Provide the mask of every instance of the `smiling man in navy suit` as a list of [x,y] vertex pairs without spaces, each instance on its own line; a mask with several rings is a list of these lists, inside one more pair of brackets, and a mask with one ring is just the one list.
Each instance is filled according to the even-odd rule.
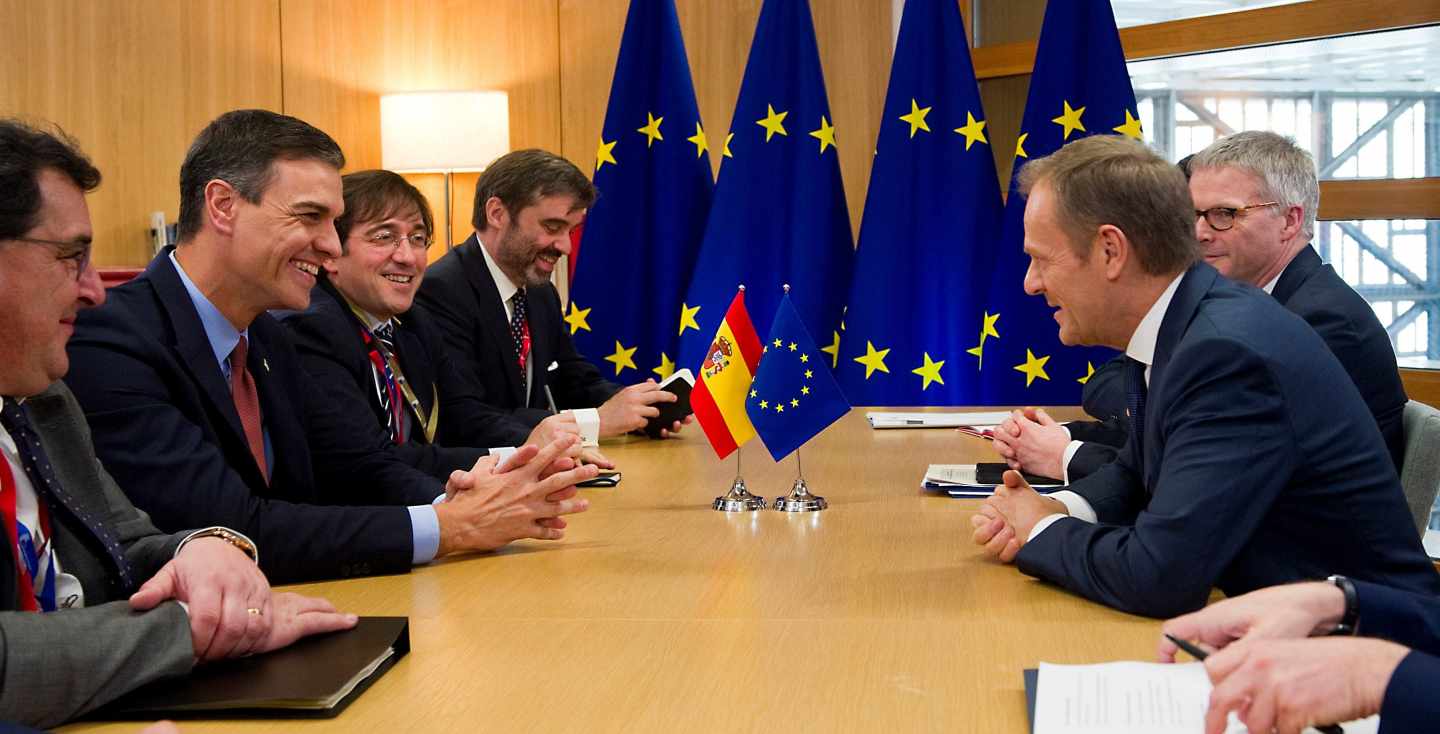
[[1279,583],[1339,573],[1412,591],[1440,593],[1440,578],[1421,548],[1392,462],[1377,426],[1351,379],[1312,328],[1258,289],[1230,282],[1200,260],[1189,188],[1181,172],[1137,141],[1109,135],[1083,138],[1021,169],[1021,190],[1027,198],[1024,248],[1032,260],[1023,286],[1055,308],[1062,343],[1104,345],[1124,350],[1131,436],[1116,462],[1048,497],[1037,494],[1012,470],[975,517],[974,540],[1002,560],[1014,560],[1021,570],[1126,612],[1165,617],[1199,608],[1216,585],[1230,596]]

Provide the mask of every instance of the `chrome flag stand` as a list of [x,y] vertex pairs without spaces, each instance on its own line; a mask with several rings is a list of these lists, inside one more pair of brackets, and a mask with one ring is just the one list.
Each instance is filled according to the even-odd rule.
[[741,473],[741,448],[737,448],[735,453],[736,457],[736,475],[729,492],[722,496],[715,498],[712,504],[712,509],[717,511],[732,512],[738,512],[762,510],[766,508],[767,504],[765,499],[749,493]]
[[795,453],[797,468],[797,477],[788,496],[777,497],[773,506],[774,510],[785,512],[811,512],[825,510],[829,506],[824,497],[810,493],[804,477],[800,459],[800,449],[796,448]]

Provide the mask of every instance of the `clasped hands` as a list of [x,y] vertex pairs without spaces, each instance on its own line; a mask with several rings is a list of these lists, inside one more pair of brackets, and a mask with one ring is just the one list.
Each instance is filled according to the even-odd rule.
[[[1225,732],[1228,716],[1233,711],[1250,731],[1297,734],[1309,726],[1363,718],[1379,712],[1392,674],[1410,650],[1386,640],[1352,637],[1307,638],[1328,632],[1344,613],[1344,594],[1331,583],[1309,582],[1261,589],[1167,621],[1161,631],[1216,651],[1203,662],[1213,685],[1205,725],[1207,734]],[[1178,647],[1162,636],[1156,653],[1161,662],[1174,662]]]
[[1068,514],[1068,510],[1063,503],[1039,494],[1024,480],[1019,472],[1010,470],[1003,473],[1002,482],[988,499],[984,500],[977,514],[970,517],[974,530],[971,539],[983,548],[986,555],[1006,563],[1012,562],[1039,521],[1053,514]]

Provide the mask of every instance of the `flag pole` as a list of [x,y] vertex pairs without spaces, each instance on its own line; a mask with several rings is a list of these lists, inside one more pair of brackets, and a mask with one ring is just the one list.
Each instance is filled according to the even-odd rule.
[[[774,510],[785,512],[813,512],[827,509],[828,504],[825,498],[811,493],[803,476],[803,470],[801,462],[801,447],[797,447],[794,452],[797,470],[797,477],[789,494],[785,496],[776,498],[773,506]],[[783,285],[784,294],[788,296],[790,288],[788,283]]]
[[[764,509],[768,506],[766,500],[749,492],[741,472],[741,458],[744,445],[735,447],[735,460],[736,474],[730,490],[724,495],[714,498],[711,508],[716,511],[733,512],[755,511]],[[742,283],[738,288],[740,293],[744,293],[745,287]]]

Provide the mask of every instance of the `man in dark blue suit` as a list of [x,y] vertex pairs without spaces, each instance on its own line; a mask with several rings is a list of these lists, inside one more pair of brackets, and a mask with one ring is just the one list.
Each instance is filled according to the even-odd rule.
[[[342,253],[312,291],[309,309],[277,314],[290,333],[306,371],[342,418],[337,427],[366,435],[333,437],[326,442],[364,441],[370,444],[394,444],[393,450],[413,466],[443,478],[456,469],[469,469],[481,456],[529,443],[542,445],[566,433],[579,434],[575,419],[567,414],[548,416],[533,429],[507,412],[490,406],[456,371],[453,360],[422,309],[412,309],[415,292],[424,278],[434,221],[425,196],[398,174],[380,169],[350,173],[342,178],[345,213],[335,220]],[[596,451],[581,456],[603,467],[613,466]]]
[[[1205,666],[1214,686],[1206,719],[1206,734],[1224,732],[1227,715],[1233,710],[1251,731],[1299,732],[1305,726],[1357,719],[1380,714],[1380,734],[1434,730],[1440,706],[1433,689],[1440,678],[1440,601],[1434,597],[1335,576],[1326,581],[1284,585],[1256,591],[1165,622],[1162,632],[1221,650],[1206,659]],[[1177,646],[1163,637],[1159,643],[1159,659],[1174,662]]]
[[1014,560],[1021,570],[1126,612],[1167,617],[1201,607],[1214,586],[1231,595],[1290,581],[1319,578],[1333,571],[1414,591],[1440,593],[1440,579],[1423,552],[1383,439],[1351,380],[1311,327],[1258,290],[1229,281],[1198,259],[1188,190],[1182,174],[1139,142],[1116,136],[1092,136],[1070,144],[1048,158],[1029,163],[1020,174],[1026,197],[1025,249],[1031,258],[1025,289],[1055,307],[1062,343],[1108,345],[1125,351],[1131,438],[1116,462],[1048,497],[1039,496],[1012,470],[976,517],[975,541],[1003,560]]
[[[1403,456],[1403,411],[1407,400],[1389,338],[1369,304],[1342,280],[1332,267],[1323,263],[1311,245],[1320,193],[1313,158],[1288,138],[1266,131],[1247,131],[1225,137],[1185,161],[1196,215],[1195,229],[1205,260],[1227,278],[1260,287],[1315,329],[1355,383],[1380,428],[1397,471]],[[1061,426],[1039,411],[1024,411],[1001,426],[994,446],[1012,466],[1036,474],[1076,480],[1112,461],[1128,437],[1125,420],[1111,417],[1105,407],[1124,406],[1123,382],[1107,378],[1120,371],[1110,362],[1085,384],[1086,411],[1102,420],[1074,422]]]
[[94,430],[96,452],[133,501],[164,530],[221,523],[252,535],[263,549],[259,564],[277,581],[399,572],[450,552],[495,548],[518,538],[560,538],[564,514],[585,510],[586,502],[574,498],[574,482],[593,476],[594,469],[570,467],[573,439],[521,450],[503,473],[492,473],[497,461],[488,456],[470,472],[456,472],[445,485],[401,462],[382,441],[372,445],[350,440],[334,407],[308,378],[284,329],[266,310],[305,308],[323,264],[340,253],[333,222],[343,209],[339,171],[344,157],[330,136],[297,119],[262,110],[239,110],[217,117],[194,141],[181,168],[180,246],[160,252],[140,277],[112,291],[107,304],[80,317],[70,348],[72,387]]
[[[588,442],[642,428],[660,412],[656,404],[676,401],[675,394],[660,389],[653,380],[623,388],[603,378],[595,366],[576,351],[557,291],[550,281],[557,260],[571,251],[570,232],[580,224],[597,193],[592,183],[567,159],[546,151],[531,149],[511,152],[493,162],[477,180],[473,219],[476,234],[437,261],[427,275],[417,296],[420,306],[431,314],[464,380],[473,381],[472,391],[531,426],[554,413],[551,408],[572,409]],[[683,421],[675,421],[661,435],[680,430]]]

